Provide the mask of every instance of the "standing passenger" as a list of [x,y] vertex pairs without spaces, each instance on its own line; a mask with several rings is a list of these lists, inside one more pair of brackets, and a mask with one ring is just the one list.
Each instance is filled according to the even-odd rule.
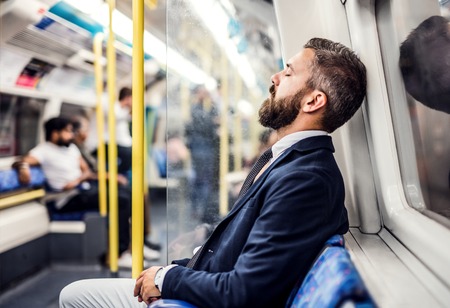
[[[116,138],[118,162],[118,173],[128,176],[131,168],[132,152],[132,140],[130,128],[132,107],[132,90],[127,87],[120,88],[118,99],[114,106],[114,111],[116,123],[115,127],[116,133]],[[108,102],[103,104],[105,118],[104,137],[106,145],[106,153],[108,153],[107,148],[110,140],[108,124],[108,114],[109,106]],[[90,137],[89,144],[98,144],[96,138],[97,134],[95,130],[95,124],[93,127],[93,133]],[[94,151],[95,156],[97,151]],[[105,156],[108,160],[108,155]]]
[[[95,302],[98,307],[111,307],[115,306],[142,307],[159,298],[165,298],[185,300],[199,307],[283,307],[297,280],[302,280],[326,241],[331,235],[347,233],[348,229],[347,211],[344,206],[344,182],[333,155],[334,149],[329,134],[349,120],[360,106],[366,93],[366,73],[364,65],[351,50],[340,44],[324,39],[313,38],[305,45],[303,50],[288,61],[285,69],[272,76],[272,85],[269,96],[262,105],[259,112],[260,123],[277,131],[278,140],[264,158],[271,158],[253,181],[250,177],[246,182],[255,182],[246,190],[242,190],[241,195],[230,212],[218,225],[206,242],[191,260],[179,260],[166,267],[152,267],[142,272],[137,280],[127,279],[86,280],[73,283],[61,291],[60,302],[62,307],[88,307]],[[132,298],[133,287],[137,302]]]
[[217,131],[218,126],[217,121],[217,110],[212,101],[209,93],[204,86],[198,86],[195,90],[195,100],[191,110],[191,122],[186,125],[186,133],[187,145],[191,153],[192,163],[194,174],[194,179],[191,184],[190,191],[190,199],[194,217],[199,219],[201,222],[212,223],[216,221],[218,214],[218,209],[219,155],[219,137]]

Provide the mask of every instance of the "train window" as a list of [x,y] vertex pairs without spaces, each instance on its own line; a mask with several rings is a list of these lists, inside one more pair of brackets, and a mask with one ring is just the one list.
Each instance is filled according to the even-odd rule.
[[[385,0],[377,2],[377,15],[384,68],[388,82],[387,87],[392,112],[401,172],[405,194],[410,205],[432,218],[448,226],[450,225],[450,139],[447,135],[450,129],[450,1],[442,0],[414,1],[417,5],[404,1],[403,5],[394,1]],[[402,23],[395,22],[402,19]]]
[[[257,122],[257,112],[262,101],[267,97],[271,75],[279,70],[280,53],[273,6],[262,0],[252,2],[252,9],[243,10],[231,1],[217,0],[198,1],[194,0],[167,1],[168,18],[167,27],[168,50],[167,55],[167,157],[168,197],[167,202],[169,222],[169,259],[191,256],[194,246],[201,244],[213,224],[228,212],[236,196],[237,185],[246,175],[245,166],[256,154],[262,128]],[[184,246],[188,241],[193,246]]]
[[82,116],[88,118],[90,118],[94,112],[94,108],[92,106],[91,108],[74,104],[62,102],[61,107],[60,116],[71,118],[72,117],[78,116]]
[[0,95],[0,157],[6,157],[26,154],[30,149],[36,145],[39,139],[38,132],[41,131],[39,125],[43,111],[45,100],[33,98],[11,95],[2,93]]

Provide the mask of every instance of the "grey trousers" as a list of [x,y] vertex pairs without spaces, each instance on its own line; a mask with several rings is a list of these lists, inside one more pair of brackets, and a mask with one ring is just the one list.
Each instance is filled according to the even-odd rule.
[[59,302],[61,308],[67,308],[71,307],[75,308],[108,307],[131,307],[142,308],[147,306],[144,302],[139,303],[136,297],[133,296],[133,292],[135,284],[135,279],[123,278],[110,278],[106,279],[89,279],[76,281],[66,286],[60,293]]

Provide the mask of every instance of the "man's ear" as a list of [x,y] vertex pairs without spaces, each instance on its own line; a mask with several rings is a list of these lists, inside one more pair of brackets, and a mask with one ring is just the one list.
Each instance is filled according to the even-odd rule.
[[305,102],[302,107],[302,111],[306,113],[311,113],[316,111],[324,107],[327,103],[327,98],[326,94],[321,91],[317,90],[313,90],[312,92],[305,96],[306,101]]

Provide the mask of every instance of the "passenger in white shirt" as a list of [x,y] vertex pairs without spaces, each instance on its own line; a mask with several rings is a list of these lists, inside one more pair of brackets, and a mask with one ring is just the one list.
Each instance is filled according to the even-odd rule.
[[[56,211],[61,213],[98,210],[99,193],[96,178],[96,174],[92,172],[75,144],[73,144],[74,135],[72,122],[68,119],[60,117],[48,120],[44,125],[45,131],[45,142],[38,145],[29,152],[20,162],[17,162],[13,165],[18,168],[19,180],[24,184],[30,182],[30,176],[29,165],[40,165],[46,177],[47,183],[50,189],[56,191],[70,191],[70,197],[65,199],[64,202],[56,202]],[[128,250],[130,242],[130,231],[129,221],[131,210],[131,194],[129,190],[120,189],[118,194],[119,214],[119,257],[119,266],[127,267],[131,267],[131,256]],[[123,263],[120,262],[123,256]],[[147,259],[156,259],[148,257]]]

